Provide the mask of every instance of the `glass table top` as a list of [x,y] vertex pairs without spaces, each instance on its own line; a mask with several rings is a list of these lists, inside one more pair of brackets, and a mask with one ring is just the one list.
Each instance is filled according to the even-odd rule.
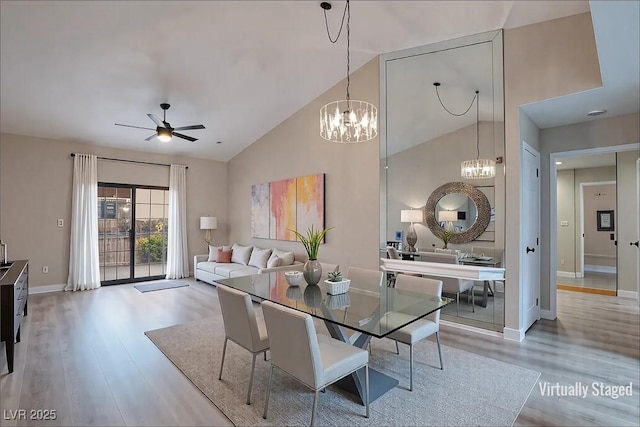
[[[299,286],[289,286],[283,271],[271,273],[217,280],[216,282],[245,292],[260,300],[268,300],[309,314],[317,318],[357,331],[381,338],[396,330],[432,313],[452,302],[451,298],[430,296],[421,293],[406,291],[385,286],[380,287],[380,294],[360,289],[358,283],[352,281],[347,293],[332,296],[327,293],[328,285],[322,281],[317,285],[309,285],[303,280]],[[365,287],[362,283],[360,287]]]

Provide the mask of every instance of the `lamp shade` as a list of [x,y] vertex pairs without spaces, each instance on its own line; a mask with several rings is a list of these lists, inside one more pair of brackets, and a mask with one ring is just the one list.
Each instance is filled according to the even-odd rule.
[[423,211],[421,210],[401,210],[401,222],[405,223],[406,222],[412,223],[417,222],[423,222]]
[[458,212],[456,211],[439,211],[438,216],[438,221],[443,222],[450,222],[457,221],[458,219]]
[[210,217],[206,216],[208,217],[200,217],[200,229],[204,230],[208,230],[217,229],[217,218],[215,217]]

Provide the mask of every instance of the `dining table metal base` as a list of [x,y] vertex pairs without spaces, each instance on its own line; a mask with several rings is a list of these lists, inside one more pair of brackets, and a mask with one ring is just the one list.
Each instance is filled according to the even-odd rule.
[[[369,367],[369,402],[371,403],[399,384],[399,380],[385,374]],[[329,321],[325,320],[325,324],[331,336],[336,339],[366,350],[369,346],[372,336],[364,333],[356,332],[349,336],[345,328]],[[354,395],[363,406],[365,405],[365,371],[361,369],[341,379],[334,384],[346,391]]]

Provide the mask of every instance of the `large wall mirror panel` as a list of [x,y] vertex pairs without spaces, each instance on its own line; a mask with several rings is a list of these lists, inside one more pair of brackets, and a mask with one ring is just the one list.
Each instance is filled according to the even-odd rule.
[[[444,228],[455,233],[447,245],[462,257],[474,252],[490,253],[501,264],[504,245],[505,189],[504,164],[497,164],[495,178],[470,180],[461,177],[461,161],[480,158],[495,159],[504,157],[504,112],[502,46],[502,30],[490,32],[382,55],[380,59],[380,139],[381,215],[380,234],[381,250],[390,242],[402,239],[400,246],[406,245],[406,233],[410,224],[401,222],[401,212],[410,208],[424,211],[423,222],[412,223],[417,236],[417,253],[438,250],[444,246],[440,233]],[[503,327],[504,302],[490,297],[487,306],[466,311],[462,305],[455,320],[497,330]],[[498,284],[494,294],[504,296],[503,284]],[[478,90],[477,106],[472,100]],[[440,83],[437,93],[434,82]],[[482,292],[482,284],[478,284],[477,289]]]

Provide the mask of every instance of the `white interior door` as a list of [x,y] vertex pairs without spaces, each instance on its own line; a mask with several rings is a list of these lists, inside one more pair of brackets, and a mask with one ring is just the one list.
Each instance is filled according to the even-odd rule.
[[540,286],[540,252],[539,247],[540,225],[540,180],[539,176],[540,164],[540,154],[534,149],[523,141],[521,157],[522,161],[521,173],[521,218],[523,218],[521,225],[520,272],[520,280],[522,292],[521,309],[524,330],[528,329],[534,322],[540,318],[539,300]]
[[618,183],[617,224],[618,260],[618,296],[639,298],[639,279],[640,249],[638,245],[640,230],[640,211],[639,207],[640,177],[640,151],[617,152],[617,179]]

